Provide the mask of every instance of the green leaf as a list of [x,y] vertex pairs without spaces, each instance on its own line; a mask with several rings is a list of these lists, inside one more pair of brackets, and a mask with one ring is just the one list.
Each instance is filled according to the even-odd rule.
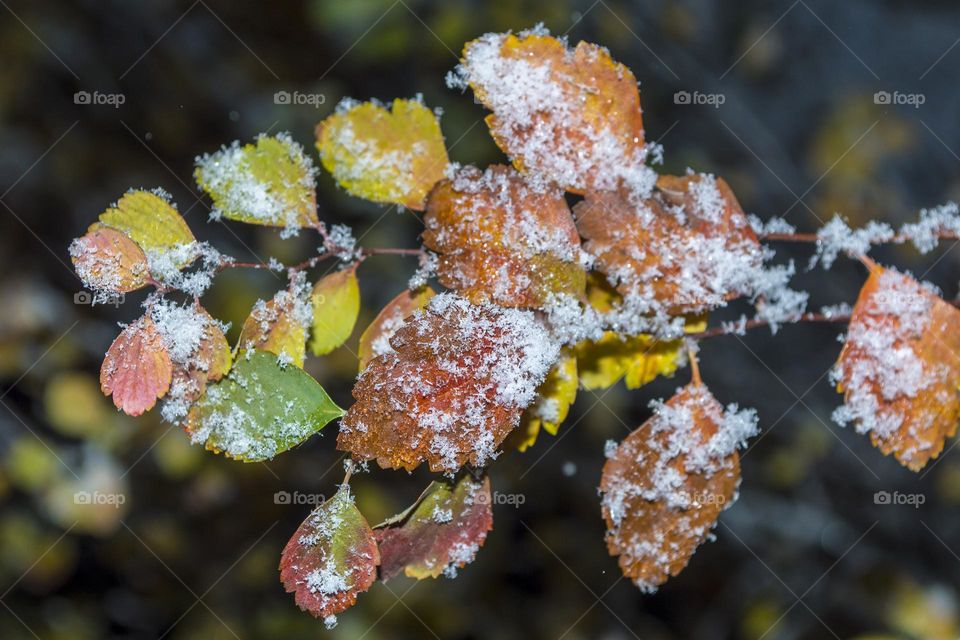
[[318,224],[316,209],[315,169],[309,157],[304,154],[302,147],[284,133],[273,137],[262,135],[257,138],[256,143],[240,146],[238,142],[215,153],[198,158],[195,175],[198,185],[210,195],[214,202],[212,215],[248,223],[297,229]]
[[266,460],[299,444],[344,413],[311,376],[298,367],[279,365],[275,355],[260,351],[240,352],[228,377],[215,384],[209,385],[203,398],[191,409],[186,426],[194,442],[204,442],[207,449],[237,459],[249,462]]
[[329,353],[344,343],[352,333],[359,315],[360,297],[358,281],[354,269],[347,269],[324,277],[315,285],[311,298],[313,306],[313,315],[310,347],[313,354],[319,356]]

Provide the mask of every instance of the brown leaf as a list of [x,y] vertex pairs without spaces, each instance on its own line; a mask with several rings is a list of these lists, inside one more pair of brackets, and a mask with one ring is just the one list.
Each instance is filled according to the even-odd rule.
[[870,263],[870,276],[862,288],[851,318],[845,343],[834,373],[838,389],[845,394],[845,405],[834,413],[834,419],[843,424],[854,421],[858,433],[869,433],[873,443],[886,455],[892,454],[906,467],[916,472],[942,451],[945,439],[955,434],[960,410],[958,387],[960,380],[960,312],[907,275]]
[[529,184],[511,167],[495,165],[482,172],[473,167],[461,168],[452,180],[441,181],[429,195],[424,223],[423,241],[428,248],[439,253],[438,277],[443,285],[456,290],[473,302],[494,302],[503,306],[541,307],[551,294],[564,293],[582,296],[585,286],[585,272],[580,263],[581,256],[579,236],[562,192],[551,187],[535,187]]
[[578,230],[587,240],[583,248],[596,258],[595,268],[616,280],[618,290],[623,296],[631,295],[655,299],[669,315],[704,312],[740,295],[753,284],[749,275],[761,266],[763,258],[761,247],[740,206],[726,182],[707,175],[691,175],[682,177],[662,176],[658,181],[658,188],[651,197],[637,204],[618,192],[588,193],[587,198],[574,207]]
[[158,398],[164,396],[171,385],[172,369],[170,357],[156,326],[150,318],[144,316],[127,326],[114,341],[107,352],[100,373],[101,389],[106,396],[112,395],[115,406],[131,416],[137,416],[152,408]]
[[359,367],[361,372],[373,358],[391,351],[390,341],[398,329],[403,325],[404,321],[416,311],[423,308],[435,294],[434,290],[427,285],[414,291],[408,289],[403,291],[389,302],[379,313],[361,335],[358,348],[359,354]]
[[559,355],[559,348],[532,312],[488,305],[474,305],[449,293],[436,296],[425,309],[409,319],[390,341],[394,351],[373,359],[362,373],[352,392],[356,401],[341,422],[337,448],[351,452],[357,459],[376,459],[382,467],[413,469],[426,460],[433,471],[455,471],[467,462],[480,467],[491,461],[504,438],[518,423],[522,410],[536,398],[536,390]]
[[287,592],[295,593],[295,601],[300,608],[319,618],[324,618],[328,628],[336,624],[335,615],[353,605],[359,593],[366,591],[376,579],[376,568],[381,559],[373,532],[366,520],[355,506],[348,485],[343,485],[334,496],[316,508],[299,527],[282,552],[280,566],[281,580]]
[[493,526],[489,477],[479,481],[466,473],[455,485],[444,481],[433,482],[408,510],[374,529],[381,556],[381,579],[386,581],[403,572],[409,577],[420,579],[437,577],[442,574],[448,577],[455,577],[457,568],[470,563]]
[[703,385],[693,383],[681,389],[666,403],[655,405],[655,414],[608,454],[601,481],[602,509],[607,525],[607,543],[610,554],[619,556],[619,566],[643,591],[651,591],[684,568],[697,547],[706,540],[721,511],[734,500],[740,477],[739,462],[736,446],[755,431],[755,419],[752,412],[736,413],[734,407],[728,408],[728,415]]
[[651,172],[645,167],[644,133],[636,79],[627,67],[613,61],[606,49],[582,41],[572,50],[562,41],[538,31],[515,34],[489,34],[466,44],[459,73],[462,80],[473,88],[477,100],[493,111],[487,122],[494,139],[519,169],[578,193],[593,189],[612,190],[623,184],[632,190],[642,189]]

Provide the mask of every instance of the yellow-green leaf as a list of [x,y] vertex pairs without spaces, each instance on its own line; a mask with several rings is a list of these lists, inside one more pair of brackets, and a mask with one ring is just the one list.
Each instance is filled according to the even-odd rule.
[[412,209],[422,210],[427,193],[443,177],[449,161],[436,115],[418,100],[395,99],[390,110],[377,102],[354,103],[337,111],[316,126],[316,144],[323,165],[350,194],[376,202],[400,204]]
[[515,432],[517,439],[517,449],[524,451],[535,443],[541,429],[552,435],[556,435],[560,425],[566,419],[569,409],[576,397],[578,385],[578,376],[577,357],[573,351],[565,349],[560,358],[539,388],[537,399],[522,415],[520,427]]
[[195,175],[198,185],[210,195],[215,204],[211,215],[248,223],[297,229],[318,224],[316,209],[315,170],[312,161],[304,153],[303,148],[285,133],[274,136],[259,135],[256,142],[242,146],[237,142],[214,153],[198,158]]
[[[167,196],[160,191],[131,190],[122,196],[114,206],[109,208],[99,216],[99,223],[117,230],[128,236],[148,255],[167,252],[195,242],[195,238],[184,219],[169,200]],[[181,268],[191,261],[193,256],[185,256],[177,266]]]
[[359,286],[354,269],[347,269],[322,278],[315,286],[311,298],[313,306],[313,316],[310,346],[312,353],[318,356],[326,354],[345,343],[352,333],[358,317],[360,305]]

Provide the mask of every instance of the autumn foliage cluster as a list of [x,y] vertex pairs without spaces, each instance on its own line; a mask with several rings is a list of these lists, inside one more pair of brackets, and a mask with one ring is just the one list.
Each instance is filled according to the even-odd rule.
[[[297,265],[242,263],[197,240],[163,190],[127,192],[69,248],[77,273],[100,296],[152,287],[142,315],[124,328],[106,353],[101,372],[101,388],[125,414],[138,415],[155,407],[210,451],[243,461],[263,461],[296,446],[338,419],[337,447],[350,455],[346,480],[334,496],[309,514],[281,554],[280,578],[299,606],[331,625],[376,579],[451,577],[473,559],[492,527],[491,487],[483,471],[506,448],[528,449],[542,432],[557,434],[579,389],[603,389],[623,379],[631,390],[691,364],[691,381],[669,399],[652,403],[653,416],[620,443],[609,442],[600,487],[609,551],[639,587],[651,591],[682,569],[739,493],[739,449],[757,431],[754,411],[717,402],[698,373],[697,341],[715,335],[806,320],[849,320],[849,327],[833,377],[845,400],[835,414],[913,470],[923,467],[955,432],[958,410],[958,311],[930,287],[864,256],[874,242],[928,241],[960,230],[956,216],[929,213],[910,230],[867,234],[849,229],[838,219],[814,237],[818,258],[827,265],[839,252],[862,260],[870,274],[853,308],[817,313],[806,311],[807,293],[788,288],[794,265],[775,263],[770,241],[799,238],[783,220],[763,221],[745,214],[727,182],[708,174],[657,175],[662,149],[645,140],[636,77],[600,46],[581,42],[574,48],[539,28],[517,34],[488,34],[468,43],[447,84],[472,94],[490,112],[486,125],[511,163],[481,168],[450,163],[437,116],[418,99],[383,103],[346,100],[315,129],[320,163],[346,191],[363,199],[423,212],[420,249],[358,247],[350,228],[317,219],[314,160],[287,135],[263,136],[197,158],[195,180],[213,201],[212,217],[279,228],[282,236],[317,233],[319,252]],[[350,407],[344,412],[302,367],[308,352],[323,357],[352,336],[360,308],[359,265],[375,255],[410,254],[420,261],[407,290],[399,292],[359,337],[359,370]],[[371,459],[384,469],[428,468],[442,474],[408,510],[372,528],[353,501],[348,478]],[[251,310],[236,345],[228,345],[224,324],[207,313],[199,301],[217,273],[229,268],[260,268],[286,273],[289,285]],[[708,328],[708,313],[738,298],[753,306],[754,316]],[[322,262],[330,268],[314,282],[309,275]]]

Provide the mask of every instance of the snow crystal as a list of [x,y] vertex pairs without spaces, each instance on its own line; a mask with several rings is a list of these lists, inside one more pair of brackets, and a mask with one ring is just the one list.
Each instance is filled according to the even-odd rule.
[[341,224],[335,224],[330,227],[327,237],[326,248],[343,262],[351,262],[359,258],[359,254],[357,247],[357,242],[352,230],[349,226]]
[[825,269],[829,269],[839,254],[843,253],[855,256],[866,255],[872,245],[892,240],[895,236],[891,227],[885,223],[870,221],[865,227],[855,230],[851,229],[839,215],[835,215],[830,221],[818,230],[817,234],[816,253],[811,259],[809,268],[815,267],[819,261]]
[[762,237],[767,235],[776,234],[792,234],[796,231],[795,227],[787,222],[784,218],[778,217],[774,217],[765,222],[755,215],[749,213],[748,220],[752,228],[757,235]]
[[960,209],[956,203],[950,202],[931,209],[922,209],[917,222],[902,225],[897,236],[903,241],[909,240],[921,253],[927,253],[935,248],[941,235],[960,236]]
[[419,256],[419,264],[417,269],[411,277],[408,283],[408,288],[412,290],[418,289],[426,285],[429,279],[435,276],[439,263],[439,258],[437,254],[424,250]]
[[[208,243],[197,241],[145,252],[152,277],[165,287],[175,289],[196,297],[202,296],[211,285],[215,275],[230,258],[221,253]],[[192,264],[196,265],[199,259],[199,264],[194,270],[189,271],[185,268]]]

